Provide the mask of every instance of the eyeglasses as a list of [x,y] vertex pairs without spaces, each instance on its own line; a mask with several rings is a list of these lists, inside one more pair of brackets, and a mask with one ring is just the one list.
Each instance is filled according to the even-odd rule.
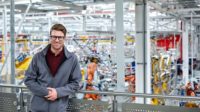
[[50,36],[52,40],[57,40],[55,39],[62,40],[64,39],[64,36],[56,36],[52,35]]

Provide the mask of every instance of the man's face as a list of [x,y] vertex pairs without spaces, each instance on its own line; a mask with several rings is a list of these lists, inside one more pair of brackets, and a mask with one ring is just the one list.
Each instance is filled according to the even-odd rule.
[[52,30],[50,37],[50,41],[51,47],[55,50],[59,50],[63,48],[64,44],[64,39],[65,39],[64,35],[62,31]]

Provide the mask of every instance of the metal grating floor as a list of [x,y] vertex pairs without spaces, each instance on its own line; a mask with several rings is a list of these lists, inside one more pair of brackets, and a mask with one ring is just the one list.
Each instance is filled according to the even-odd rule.
[[1,93],[0,96],[0,112],[17,112],[17,99],[16,94],[10,93]]
[[108,103],[106,102],[98,101],[84,100],[74,99],[70,99],[70,101],[69,105],[67,109],[67,112],[108,112]]

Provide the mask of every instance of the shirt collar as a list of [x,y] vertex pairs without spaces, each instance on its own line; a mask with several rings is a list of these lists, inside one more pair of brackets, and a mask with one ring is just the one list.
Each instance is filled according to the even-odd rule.
[[[50,55],[55,56],[55,53],[52,52],[51,47],[49,47],[47,53]],[[62,50],[56,57],[62,55],[60,54],[64,54],[64,47]]]

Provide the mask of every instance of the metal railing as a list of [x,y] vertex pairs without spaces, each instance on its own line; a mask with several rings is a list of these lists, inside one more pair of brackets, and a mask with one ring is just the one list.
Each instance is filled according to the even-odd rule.
[[[118,112],[118,104],[117,97],[120,96],[133,97],[131,96],[146,98],[158,98],[174,100],[195,101],[200,101],[200,97],[181,96],[160,95],[147,94],[135,93],[116,92],[95,91],[77,91],[77,93],[86,94],[97,94],[102,95],[113,96],[112,105],[111,110],[110,111],[114,112]],[[150,111],[147,109],[149,109],[153,110],[149,112],[166,112],[171,110],[175,112],[175,111],[188,112],[188,111],[193,112],[200,112],[200,109],[198,108],[190,108],[176,107],[176,108],[172,106],[157,106],[142,104],[137,104],[123,103],[122,106],[123,112],[145,112]],[[21,86],[8,84],[0,84],[0,89],[5,88],[9,88],[18,90],[12,94],[16,94],[18,101],[17,100],[18,104],[16,106],[18,112],[27,112],[27,109],[24,109],[24,106],[26,106],[29,104],[25,105],[24,98],[24,90],[28,90],[27,89],[25,86]],[[83,109],[86,104],[86,103],[91,106],[91,105],[95,106],[91,103],[95,103],[98,102],[99,105],[103,105],[104,101],[103,104],[101,101],[100,103],[97,101],[90,101],[92,100],[83,101],[83,99],[77,99],[80,101],[75,101],[74,99],[74,104],[71,105],[74,106],[72,105],[81,106],[83,107],[78,109]],[[107,112],[110,110],[105,110],[105,106],[104,109],[102,112]],[[3,94],[4,93],[0,91],[0,97],[2,93]],[[26,103],[30,103],[28,100]],[[80,105],[76,103],[81,103]],[[81,111],[84,112],[88,112],[86,111]],[[1,108],[0,106],[0,110],[1,112]],[[77,108],[72,108],[75,109]],[[102,111],[97,111],[100,112]],[[13,90],[12,91],[13,93]],[[81,102],[82,101],[84,102]],[[99,106],[98,107],[99,109]],[[137,109],[134,109],[135,108]],[[184,109],[181,109],[182,108]],[[145,109],[147,110],[144,110]]]

